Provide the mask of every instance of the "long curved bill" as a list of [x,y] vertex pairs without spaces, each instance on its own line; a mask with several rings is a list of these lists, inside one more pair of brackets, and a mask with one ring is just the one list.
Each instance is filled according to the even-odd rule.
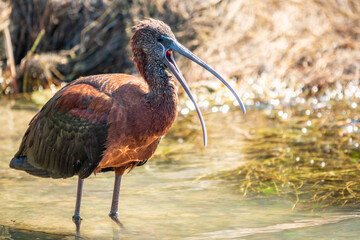
[[188,95],[190,99],[193,103],[194,105],[200,120],[202,128],[204,145],[206,148],[207,144],[207,136],[206,127],[200,110],[184,78],[178,68],[173,58],[172,54],[165,53],[169,55],[165,56],[164,61],[163,61],[165,64],[175,76],[178,80]]
[[222,82],[233,94],[237,100],[244,114],[247,112],[243,103],[239,97],[230,85],[213,69],[186,48],[174,39],[166,38],[172,42],[171,43],[165,51],[162,59],[164,63],[174,75],[178,80],[193,103],[197,112],[201,123],[203,133],[204,145],[205,147],[207,144],[207,138],[206,127],[200,110],[183,76],[177,66],[174,60],[172,55],[171,50],[173,50],[177,52],[195,62],[210,72]]

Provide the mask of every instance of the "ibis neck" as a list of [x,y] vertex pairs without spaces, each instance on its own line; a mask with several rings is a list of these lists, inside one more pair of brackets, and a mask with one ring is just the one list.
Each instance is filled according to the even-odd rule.
[[167,72],[166,67],[160,60],[151,58],[145,54],[142,50],[137,48],[133,48],[133,60],[138,70],[142,76],[149,86],[149,93],[145,96],[151,107],[160,109],[164,109],[168,112],[171,111],[176,113],[177,101],[176,89],[174,83],[172,75]]
[[155,135],[161,136],[167,133],[170,127],[174,121],[176,117],[177,113],[177,98],[176,89],[174,84],[173,77],[163,68],[154,68],[148,69],[144,72],[143,76],[149,85],[149,93],[145,97],[149,105],[152,110],[152,118],[153,122],[151,124]]
[[143,74],[144,79],[145,79],[149,86],[149,92],[146,97],[150,104],[157,107],[163,106],[176,108],[177,101],[176,88],[174,83],[173,76],[168,73],[164,67],[160,67],[160,64],[155,67],[153,66],[145,66]]

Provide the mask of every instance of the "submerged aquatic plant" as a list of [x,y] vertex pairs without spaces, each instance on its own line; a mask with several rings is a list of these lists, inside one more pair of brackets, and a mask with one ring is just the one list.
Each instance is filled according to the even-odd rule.
[[245,157],[248,161],[236,169],[223,171],[204,178],[209,179],[221,179],[231,183],[235,186],[237,192],[241,193],[242,197],[277,196],[288,198],[294,202],[293,209],[297,206],[308,208],[326,208],[330,206],[360,206],[360,152],[359,148],[360,140],[360,123],[353,108],[354,104],[349,104],[345,102],[329,102],[319,105],[300,109],[280,107],[274,110],[263,110],[262,112],[270,121],[264,126],[258,126],[251,129],[248,143],[245,147]]

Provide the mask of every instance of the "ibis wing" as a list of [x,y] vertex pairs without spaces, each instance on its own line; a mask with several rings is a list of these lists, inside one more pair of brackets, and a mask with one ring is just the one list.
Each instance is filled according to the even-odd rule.
[[56,178],[61,177],[65,178],[78,174],[81,178],[85,178],[89,176],[97,166],[101,159],[101,155],[105,148],[105,142],[107,137],[108,123],[108,117],[112,108],[118,107],[118,103],[112,97],[90,85],[82,83],[78,84],[68,85],[58,92],[41,110],[33,119],[30,123],[28,129],[25,134],[19,150],[14,159],[17,159],[26,157],[27,164],[35,168],[26,171],[34,175],[51,177]]

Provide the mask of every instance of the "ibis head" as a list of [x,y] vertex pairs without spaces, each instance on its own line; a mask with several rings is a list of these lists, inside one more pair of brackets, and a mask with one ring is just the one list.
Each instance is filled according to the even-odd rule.
[[131,40],[133,55],[139,55],[139,49],[141,54],[143,54],[144,58],[137,57],[134,61],[143,77],[147,78],[139,67],[139,61],[152,61],[156,63],[157,67],[168,69],[176,78],[184,89],[187,94],[194,105],[200,120],[203,132],[204,143],[205,147],[207,143],[207,137],[205,124],[200,110],[188,86],[173,57],[173,53],[176,52],[193,61],[211,73],[217,78],[230,90],[237,100],[244,114],[246,113],[246,108],[237,94],[224,78],[220,76],[217,72],[189,50],[177,41],[169,26],[161,21],[152,19],[147,19],[149,20],[142,21],[136,26],[134,27],[135,32]]

